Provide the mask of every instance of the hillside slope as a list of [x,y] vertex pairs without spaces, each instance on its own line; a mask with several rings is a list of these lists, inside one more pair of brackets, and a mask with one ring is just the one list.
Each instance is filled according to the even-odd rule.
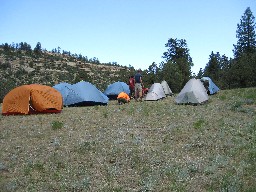
[[57,83],[62,82],[75,83],[81,80],[88,81],[95,85],[98,89],[104,90],[109,84],[119,80],[120,81],[127,81],[130,74],[135,73],[131,69],[121,66],[109,64],[89,63],[82,59],[78,57],[71,56],[63,54],[53,53],[45,51],[38,55],[32,53],[28,53],[23,51],[11,51],[7,53],[0,47],[0,79],[1,77],[0,86],[0,103],[4,96],[12,89],[20,85],[27,84],[38,83],[46,85],[52,86]]

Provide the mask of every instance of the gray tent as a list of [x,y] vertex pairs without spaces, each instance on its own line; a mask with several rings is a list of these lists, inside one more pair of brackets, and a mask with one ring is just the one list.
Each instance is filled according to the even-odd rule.
[[189,103],[194,104],[199,104],[207,101],[209,97],[208,96],[207,91],[202,83],[199,79],[194,79],[194,78],[189,80],[178,95],[175,99],[176,103],[181,104]]
[[164,90],[165,95],[172,95],[173,94],[168,84],[164,79],[161,83],[162,86]]
[[149,101],[155,101],[160,99],[165,98],[165,94],[162,86],[160,83],[154,83],[150,88],[144,100]]

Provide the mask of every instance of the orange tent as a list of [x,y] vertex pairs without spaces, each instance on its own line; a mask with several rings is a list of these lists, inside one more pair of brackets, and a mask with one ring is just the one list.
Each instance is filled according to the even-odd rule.
[[29,85],[25,85],[18,87],[15,88],[8,93],[3,99],[2,112],[3,115],[20,114],[43,113],[56,113],[61,112],[61,111],[63,107],[62,100],[62,96],[60,92],[53,88],[49,86],[36,84],[33,84]]

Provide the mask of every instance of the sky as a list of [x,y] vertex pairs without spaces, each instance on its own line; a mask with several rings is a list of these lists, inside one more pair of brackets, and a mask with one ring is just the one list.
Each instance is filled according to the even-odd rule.
[[97,57],[101,63],[117,62],[119,65],[127,66],[131,65],[136,69],[140,68],[145,70],[154,62],[158,64],[165,60],[162,58],[163,53],[167,51],[165,45],[170,38],[186,40],[190,55],[194,64],[191,71],[197,74],[200,68],[204,69],[209,60],[209,56],[212,51],[233,58],[233,45],[237,43],[236,33],[237,27],[247,7],[249,7],[256,18],[256,0],[71,0],[0,0],[0,44],[6,43],[10,44],[24,42],[29,43],[33,49],[39,41],[43,49],[50,51],[55,48],[59,47],[63,50],[89,57],[90,58]]

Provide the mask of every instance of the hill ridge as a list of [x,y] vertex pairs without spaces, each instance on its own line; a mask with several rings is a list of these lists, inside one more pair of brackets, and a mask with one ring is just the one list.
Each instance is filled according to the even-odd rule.
[[101,63],[97,60],[90,62],[83,57],[77,58],[74,56],[70,56],[66,54],[54,53],[47,51],[43,51],[39,54],[35,54],[34,52],[30,52],[13,50],[6,51],[2,48],[0,48],[0,77],[2,80],[0,84],[1,89],[0,100],[2,100],[5,94],[15,87],[20,86],[18,85],[37,83],[52,86],[55,84],[60,82],[75,83],[82,80],[91,82],[94,85],[101,90],[103,90],[111,83],[117,81],[127,81],[129,75],[133,74],[134,70],[135,69],[109,63]]

